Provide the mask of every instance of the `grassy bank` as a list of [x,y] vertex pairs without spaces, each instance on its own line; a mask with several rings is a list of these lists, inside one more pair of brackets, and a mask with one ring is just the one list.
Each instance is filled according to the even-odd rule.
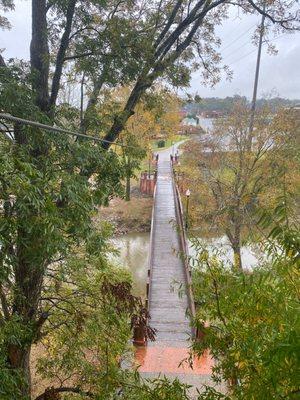
[[[175,135],[171,138],[169,138],[165,140],[163,139],[158,139],[154,140],[151,144],[152,150],[155,151],[163,150],[169,148],[174,144],[178,142],[186,139],[187,137],[183,135]],[[164,140],[165,142],[165,146],[163,147],[158,147],[158,143],[160,140]]]

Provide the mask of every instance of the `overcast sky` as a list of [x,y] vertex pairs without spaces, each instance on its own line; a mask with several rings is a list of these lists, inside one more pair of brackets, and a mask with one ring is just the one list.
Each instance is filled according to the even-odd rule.
[[[229,82],[224,79],[213,89],[204,87],[198,73],[194,73],[189,92],[198,94],[203,97],[224,97],[237,94],[251,97],[252,92],[256,59],[256,49],[251,42],[251,36],[260,20],[260,16],[238,16],[235,10],[233,17],[223,23],[217,30],[222,40],[221,52],[225,63],[229,65],[233,71],[233,79]],[[258,92],[259,96],[273,94],[288,98],[300,99],[300,32],[295,34],[279,36],[274,42],[279,52],[275,57],[267,54],[265,46],[263,47],[259,88]],[[31,30],[31,1],[17,0],[15,11],[7,14],[12,26],[11,31],[0,31],[0,49],[5,49],[3,54],[5,58],[15,57],[29,59],[29,50]]]

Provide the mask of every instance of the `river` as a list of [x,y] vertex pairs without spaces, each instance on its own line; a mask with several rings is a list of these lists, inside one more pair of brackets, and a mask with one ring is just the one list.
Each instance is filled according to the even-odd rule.
[[199,124],[201,128],[205,131],[210,131],[213,127],[214,120],[212,119],[200,117],[198,117],[199,119]]
[[[192,126],[200,126],[203,130],[208,132],[210,130],[213,128],[213,124],[214,120],[209,118],[205,118],[197,116],[197,119],[189,117],[187,117],[184,119],[184,123],[187,125]],[[197,124],[197,120],[198,118],[198,122]]]
[[135,295],[143,297],[145,296],[146,286],[148,271],[148,260],[150,241],[150,233],[131,233],[113,239],[113,242],[119,254],[113,257],[113,261],[120,266],[125,268],[131,271],[133,280],[133,291]]
[[[148,261],[150,238],[150,233],[132,233],[112,239],[114,244],[120,253],[113,257],[113,262],[128,269],[132,273],[134,294],[140,296],[144,297],[145,295],[148,270]],[[204,247],[210,250],[217,249],[219,252],[219,257],[226,262],[233,262],[233,252],[225,236],[208,239],[206,238],[199,238]],[[261,258],[261,256],[257,250],[253,250],[253,246],[244,246],[242,249],[242,261],[245,269],[252,269],[257,265]],[[209,136],[209,130],[213,128],[213,124],[214,120],[200,117],[199,120],[199,124],[207,133]],[[195,249],[190,242],[190,255],[196,255]],[[181,143],[177,143],[176,147]]]
[[[133,291],[135,295],[143,297],[145,296],[148,268],[148,261],[150,238],[150,233],[133,233],[114,238],[113,242],[120,253],[112,258],[117,265],[127,268],[132,273],[133,283]],[[233,253],[227,241],[226,237],[219,237],[217,238],[207,239],[202,238],[200,240],[204,247],[210,250],[216,249],[220,252],[219,257],[226,262],[233,262]],[[257,265],[260,260],[261,256],[258,251],[249,246],[242,247],[242,260],[244,268],[251,270],[253,268]],[[190,242],[190,254],[195,255],[196,251]]]

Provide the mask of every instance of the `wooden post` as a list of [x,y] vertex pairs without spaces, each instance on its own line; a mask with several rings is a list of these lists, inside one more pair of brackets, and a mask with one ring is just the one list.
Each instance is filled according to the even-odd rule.
[[137,346],[145,346],[147,341],[146,342],[145,331],[145,327],[143,326],[136,326],[135,328],[134,326],[133,337],[133,344]]

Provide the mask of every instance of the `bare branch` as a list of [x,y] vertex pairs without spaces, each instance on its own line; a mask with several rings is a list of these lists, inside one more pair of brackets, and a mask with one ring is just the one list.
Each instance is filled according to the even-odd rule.
[[289,27],[286,25],[285,24],[290,22],[299,21],[296,16],[291,16],[290,18],[282,19],[283,20],[277,19],[272,16],[266,11],[265,11],[255,4],[252,0],[248,0],[249,4],[258,12],[263,15],[270,20],[275,24],[277,24],[276,23],[280,25],[284,28],[288,30],[300,30],[300,28],[294,27]]
[[183,2],[183,0],[178,0],[173,9],[167,22],[167,23],[157,39],[154,45],[154,48],[157,48],[158,46],[164,38],[166,34],[167,34],[175,19],[178,11],[181,6]]

